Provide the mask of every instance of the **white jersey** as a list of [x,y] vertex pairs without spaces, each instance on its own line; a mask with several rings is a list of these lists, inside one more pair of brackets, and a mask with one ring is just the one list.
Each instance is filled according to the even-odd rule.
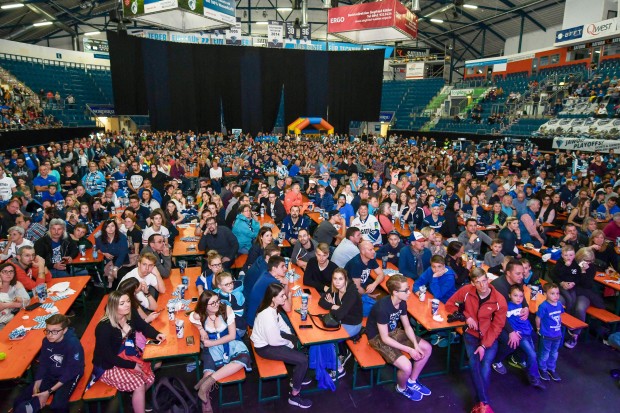
[[12,189],[16,187],[16,184],[13,178],[6,176],[4,176],[0,181],[0,200],[4,201],[8,201],[12,197],[13,191],[12,193]]
[[363,222],[359,216],[359,215],[354,218],[351,226],[359,228],[363,239],[370,242],[374,245],[381,245],[382,241],[380,233],[380,225],[376,217],[370,214]]

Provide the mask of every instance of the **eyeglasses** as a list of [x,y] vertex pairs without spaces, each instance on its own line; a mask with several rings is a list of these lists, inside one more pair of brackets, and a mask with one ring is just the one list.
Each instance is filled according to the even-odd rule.
[[11,269],[6,269],[8,270],[4,270],[0,271],[0,273],[5,274],[14,274],[15,272],[15,271]]
[[215,300],[217,301],[210,302],[206,305],[213,307],[215,307],[219,306],[220,302],[220,300]]
[[59,333],[63,331],[63,329],[57,330],[51,330],[45,329],[44,332],[47,335],[55,336],[59,334]]
[[408,288],[404,290],[396,290],[396,292],[401,293],[409,293],[412,291],[410,290],[412,289]]
[[220,262],[218,263],[213,263],[209,264],[210,266],[215,267],[221,267],[222,265],[222,263]]
[[223,286],[227,287],[231,287],[234,286],[234,282],[232,280],[231,282],[223,284]]

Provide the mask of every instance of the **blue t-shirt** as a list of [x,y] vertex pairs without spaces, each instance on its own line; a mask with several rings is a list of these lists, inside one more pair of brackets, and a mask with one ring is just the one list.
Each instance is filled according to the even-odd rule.
[[349,227],[351,222],[351,218],[356,216],[352,206],[347,203],[339,209],[340,214],[342,215],[345,221],[346,226]]
[[439,230],[442,226],[445,220],[446,219],[442,216],[438,216],[437,220],[436,220],[431,216],[433,215],[428,215],[428,216],[424,218],[424,223],[436,230]]
[[360,254],[358,254],[350,260],[345,266],[349,276],[352,279],[360,279],[360,283],[363,288],[366,288],[373,281],[370,276],[370,271],[379,267],[379,265],[375,259],[370,259],[366,265],[362,260]]
[[[620,212],[620,207],[617,205],[616,205],[610,209],[609,213],[610,215],[614,215],[615,213]],[[596,211],[599,213],[605,214],[607,210],[604,204],[603,204],[599,206]]]
[[508,300],[507,305],[508,310],[507,315],[507,319],[514,331],[521,333],[521,335],[531,335],[533,330],[530,322],[528,319],[524,320],[521,319],[520,312],[523,308],[521,304],[518,305]]
[[406,301],[401,301],[397,309],[395,308],[389,295],[377,301],[372,308],[367,321],[366,330],[367,337],[370,340],[379,334],[377,324],[387,325],[389,333],[397,328],[400,321],[400,317],[407,314],[407,306]]
[[[52,185],[57,185],[57,181],[55,177],[51,175],[48,175],[48,176],[44,178],[40,175],[35,178],[34,177],[33,184],[35,186],[46,186],[48,187]],[[49,191],[43,191],[40,193],[46,193]]]
[[562,304],[558,301],[555,306],[546,301],[544,301],[538,308],[537,316],[540,318],[540,333],[542,336],[556,338],[562,335],[561,315],[564,311]]

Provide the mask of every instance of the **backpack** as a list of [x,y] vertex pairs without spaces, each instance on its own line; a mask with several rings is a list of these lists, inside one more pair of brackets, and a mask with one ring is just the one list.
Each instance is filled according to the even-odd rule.
[[190,392],[182,381],[175,377],[165,377],[158,380],[152,393],[152,404],[154,412],[163,413],[193,413],[200,410],[200,405],[197,396],[195,392]]

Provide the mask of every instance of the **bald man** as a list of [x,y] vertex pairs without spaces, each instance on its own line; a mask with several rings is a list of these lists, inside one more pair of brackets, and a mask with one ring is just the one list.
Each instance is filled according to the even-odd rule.
[[[376,289],[380,284],[384,277],[382,269],[377,262],[375,258],[376,254],[372,243],[368,241],[362,241],[359,245],[360,253],[352,258],[345,266],[349,276],[355,284],[359,293],[362,297],[363,307],[363,316],[366,317],[368,316],[372,307],[375,303],[379,293]],[[373,281],[370,275],[373,269],[377,278]]]

